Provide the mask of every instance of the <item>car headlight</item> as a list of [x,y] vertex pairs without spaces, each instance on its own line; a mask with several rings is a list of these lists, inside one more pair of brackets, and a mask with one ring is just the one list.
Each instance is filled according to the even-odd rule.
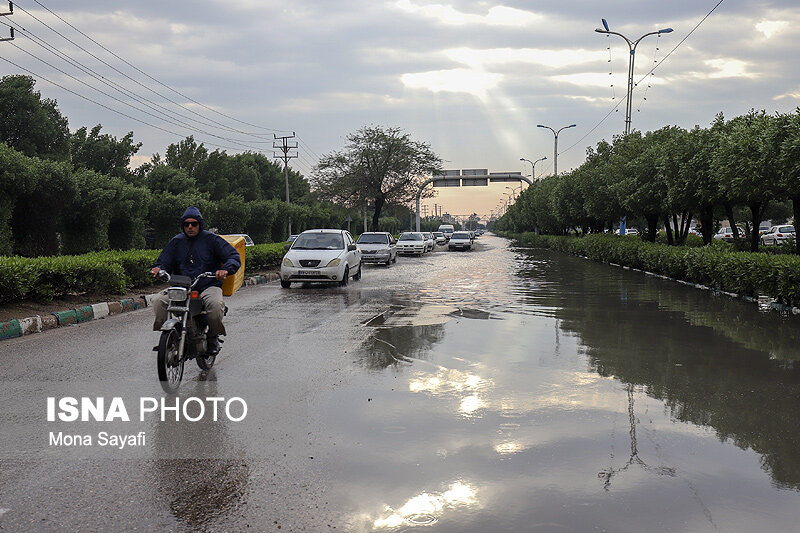
[[283,261],[283,265],[289,267],[294,267],[294,266],[292,262],[288,257],[284,257]]
[[332,260],[325,266],[328,267],[334,267],[339,265],[341,261],[340,258],[336,258]]

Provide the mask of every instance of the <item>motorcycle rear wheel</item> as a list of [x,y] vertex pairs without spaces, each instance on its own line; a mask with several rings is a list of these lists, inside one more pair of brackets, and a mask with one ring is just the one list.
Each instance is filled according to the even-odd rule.
[[157,363],[158,377],[163,390],[168,394],[172,394],[176,392],[181,382],[184,368],[184,359],[178,360],[179,356],[178,351],[180,336],[177,330],[173,329],[171,330],[162,332],[159,342],[157,353]]

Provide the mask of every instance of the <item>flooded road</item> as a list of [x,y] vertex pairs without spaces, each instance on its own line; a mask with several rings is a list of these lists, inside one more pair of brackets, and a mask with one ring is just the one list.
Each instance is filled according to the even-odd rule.
[[162,396],[154,379],[149,310],[2,343],[5,374],[0,385],[0,529],[45,531],[123,529],[182,531],[256,530],[283,531],[545,531],[795,531],[800,514],[800,426],[795,421],[800,403],[800,318],[759,312],[757,306],[652,277],[545,250],[517,249],[504,239],[484,235],[471,253],[439,251],[421,258],[400,258],[393,267],[365,267],[363,279],[344,288],[302,284],[285,291],[275,284],[245,289],[229,300],[228,341],[214,369],[207,374],[187,365],[181,397],[244,397],[250,409],[245,420],[153,421],[124,426],[125,432],[145,431],[148,445],[114,452],[94,448],[57,449],[42,444],[44,395]]
[[[338,445],[334,457],[340,505],[353,511],[345,530],[406,530],[422,524],[435,524],[436,531],[794,531],[800,514],[800,429],[795,420],[800,404],[800,373],[795,366],[800,353],[800,320],[760,313],[753,305],[631,272],[548,251],[507,248],[503,240],[486,238],[483,250],[438,273],[420,290],[392,291],[390,309],[365,323],[373,337],[353,362],[366,370],[361,386],[333,392],[325,400],[327,425]],[[370,400],[364,403],[361,387],[368,388]]]

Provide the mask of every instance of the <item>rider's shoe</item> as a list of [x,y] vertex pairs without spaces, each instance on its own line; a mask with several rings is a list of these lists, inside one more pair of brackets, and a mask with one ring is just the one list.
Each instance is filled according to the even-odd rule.
[[207,355],[215,355],[219,353],[221,348],[221,344],[218,336],[214,335],[208,337],[207,344],[207,352],[206,350]]

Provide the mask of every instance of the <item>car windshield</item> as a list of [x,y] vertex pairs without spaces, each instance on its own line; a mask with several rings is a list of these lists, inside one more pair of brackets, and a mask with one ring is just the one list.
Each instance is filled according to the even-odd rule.
[[388,244],[387,235],[374,234],[362,234],[358,240],[358,244]]
[[457,232],[452,235],[452,239],[469,239],[469,234],[461,232]]
[[795,232],[795,230],[794,226],[784,226],[779,228],[779,231],[785,233],[791,233]]
[[418,241],[423,240],[423,238],[422,234],[418,233],[405,233],[400,236],[398,240],[401,241]]
[[434,232],[434,236],[439,237],[444,237],[444,234],[440,232],[436,232],[435,234]]
[[344,243],[341,234],[313,233],[299,235],[292,246],[293,250],[301,249],[314,250],[339,250],[344,249]]

